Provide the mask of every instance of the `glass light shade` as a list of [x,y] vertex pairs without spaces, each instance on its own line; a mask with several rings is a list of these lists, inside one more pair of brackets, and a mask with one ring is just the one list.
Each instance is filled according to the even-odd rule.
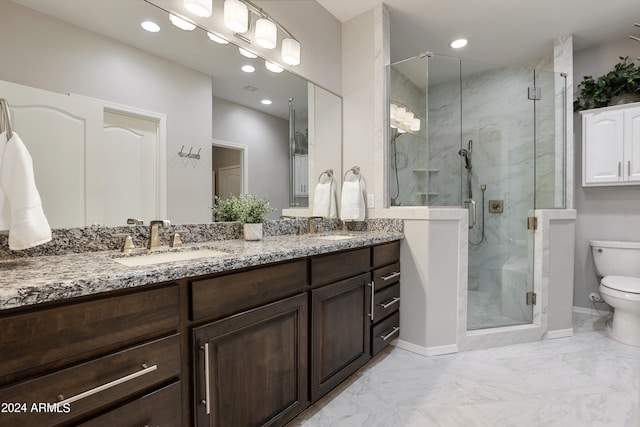
[[184,19],[172,14],[169,14],[169,19],[172,24],[177,27],[183,30],[187,31],[191,31],[195,29],[196,25],[189,22],[185,20]]
[[406,116],[406,109],[403,107],[397,107],[396,114],[396,121],[402,123],[404,122],[405,114]]
[[392,121],[396,120],[397,109],[397,105],[392,103],[390,105],[390,118]]
[[230,42],[229,41],[213,33],[209,32],[207,32],[207,35],[210,40],[215,42],[219,44],[227,44]]
[[265,67],[270,71],[275,73],[279,73],[283,71],[283,68],[276,64],[265,60]]
[[269,20],[263,18],[256,21],[255,33],[255,37],[257,44],[267,49],[272,49],[276,47],[277,41],[277,28],[275,24]]
[[281,55],[282,59],[286,64],[293,65],[298,65],[300,62],[300,43],[293,39],[289,38],[285,38],[282,42],[282,48]]
[[187,10],[192,13],[198,16],[203,17],[210,17],[212,13],[212,0],[184,0],[184,5]]
[[245,33],[248,29],[248,14],[249,16],[248,8],[245,4],[238,0],[224,0],[224,23],[228,28],[237,33]]
[[251,59],[257,58],[257,55],[243,48],[239,47],[239,52],[241,55]]
[[421,122],[419,118],[414,118],[412,121],[410,128],[411,131],[419,131]]
[[407,127],[411,125],[414,118],[414,113],[410,111],[407,111],[404,118],[403,122],[406,127],[407,125]]

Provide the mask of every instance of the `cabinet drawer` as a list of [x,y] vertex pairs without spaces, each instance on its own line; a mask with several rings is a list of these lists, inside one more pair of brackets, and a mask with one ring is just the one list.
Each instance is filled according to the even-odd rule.
[[373,305],[374,311],[372,322],[376,322],[384,318],[391,313],[398,310],[400,305],[400,284],[396,282],[394,285],[386,287],[382,290],[374,292],[374,303]]
[[380,290],[386,287],[396,283],[400,280],[400,264],[397,262],[385,267],[379,268],[373,271],[373,278],[376,291]]
[[371,351],[372,356],[379,352],[391,342],[391,341],[399,336],[400,329],[399,320],[399,313],[397,310],[395,313],[376,325],[372,326]]
[[129,426],[152,426],[179,427],[182,425],[181,390],[181,383],[177,382],[148,394],[132,402],[104,414],[87,422],[80,424],[79,427]]
[[[179,322],[179,294],[177,285],[148,291],[136,292],[122,296],[104,298],[0,318],[0,384],[4,384],[25,378],[25,370],[65,359],[72,363],[82,359],[82,354],[95,353],[97,349],[116,348],[136,342],[138,338],[176,329]],[[30,374],[39,370],[31,369]]]
[[400,241],[395,241],[379,245],[373,247],[372,266],[375,267],[381,266],[399,261],[400,257]]
[[231,314],[262,305],[290,296],[303,291],[306,285],[306,259],[292,262],[259,268],[243,272],[230,274],[209,279],[193,281],[191,282],[192,306],[192,320],[212,319],[225,317]]
[[51,426],[106,408],[110,405],[141,392],[179,375],[180,371],[180,337],[178,333],[170,336],[123,350],[91,361],[0,389],[0,402],[27,402],[30,410],[33,403],[56,404],[58,410],[52,413],[52,406],[43,412],[13,413],[2,413],[3,426]]
[[311,285],[317,285],[326,284],[357,275],[364,272],[368,271],[370,264],[370,247],[365,248],[325,255],[318,256],[311,259]]

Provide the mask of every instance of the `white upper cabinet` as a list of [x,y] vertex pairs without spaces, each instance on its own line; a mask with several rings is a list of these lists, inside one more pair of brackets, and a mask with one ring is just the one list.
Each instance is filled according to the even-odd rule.
[[582,111],[583,147],[583,186],[630,185],[640,185],[640,103],[636,103],[618,106]]

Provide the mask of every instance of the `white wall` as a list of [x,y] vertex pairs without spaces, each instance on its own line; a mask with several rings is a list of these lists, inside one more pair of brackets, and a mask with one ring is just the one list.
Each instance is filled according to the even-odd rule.
[[[597,291],[598,282],[588,241],[595,239],[631,240],[640,241],[640,186],[614,187],[582,187],[582,136],[580,114],[574,113],[575,141],[575,206],[578,212],[576,223],[575,262],[575,276],[573,302],[574,306],[591,308],[592,304],[588,299],[588,293]],[[577,86],[585,76],[591,75],[596,78],[610,71],[616,63],[620,62],[619,56],[630,56],[632,60],[637,56],[640,48],[637,42],[625,38],[575,52],[574,59],[574,82]],[[576,89],[575,96],[580,95]]]
[[[167,178],[168,218],[175,223],[210,221],[211,173],[210,139],[211,133],[211,81],[210,77],[177,64],[63,22],[8,1],[0,2],[0,14],[4,21],[0,28],[0,57],[9,59],[0,61],[0,79],[61,93],[74,93],[157,112],[167,114]],[[183,143],[187,150],[192,145],[196,151],[202,147],[201,160],[179,158],[178,153]]]
[[213,107],[212,126],[214,139],[245,145],[248,147],[248,187],[249,193],[269,199],[271,206],[278,210],[269,216],[276,219],[283,208],[288,206],[289,202],[288,189],[289,185],[288,138],[288,121],[218,98],[213,97]]

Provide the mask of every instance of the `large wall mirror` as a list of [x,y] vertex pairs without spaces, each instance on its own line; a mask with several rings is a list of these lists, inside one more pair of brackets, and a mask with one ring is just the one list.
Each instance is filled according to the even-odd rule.
[[[241,192],[268,198],[275,210],[271,217],[276,218],[285,210],[296,207],[302,215],[310,211],[314,184],[322,172],[332,168],[338,181],[341,176],[341,98],[288,71],[274,72],[267,69],[264,59],[243,57],[233,43],[221,45],[208,38],[209,23],[198,21],[194,30],[181,30],[169,22],[169,12],[178,7],[173,0],[67,0],[55,3],[49,0],[1,0],[0,14],[5,22],[0,28],[0,56],[11,59],[0,61],[0,97],[7,98],[13,110],[14,125],[32,154],[36,178],[52,228],[92,225],[123,225],[128,217],[144,219],[168,218],[175,223],[210,222],[213,195],[223,197]],[[51,96],[56,107],[43,112],[37,96]],[[140,25],[144,20],[158,23],[160,32],[148,33]],[[214,0],[214,11],[222,9],[223,0]],[[240,70],[247,64],[255,70],[249,73]]]

